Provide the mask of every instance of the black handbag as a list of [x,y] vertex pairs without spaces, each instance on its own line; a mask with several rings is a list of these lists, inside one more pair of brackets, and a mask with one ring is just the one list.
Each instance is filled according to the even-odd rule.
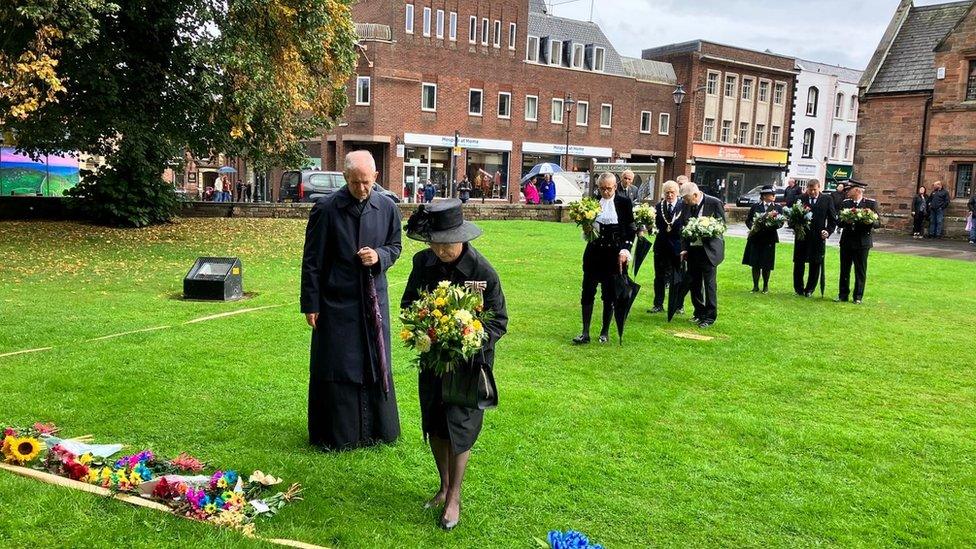
[[442,399],[447,404],[483,410],[498,407],[498,393],[491,367],[483,364],[476,364],[471,361],[467,363],[458,365],[450,372],[445,373],[442,378]]

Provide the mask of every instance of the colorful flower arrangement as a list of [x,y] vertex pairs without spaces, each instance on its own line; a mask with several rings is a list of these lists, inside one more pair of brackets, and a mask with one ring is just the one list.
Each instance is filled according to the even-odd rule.
[[813,215],[810,207],[797,200],[793,205],[784,209],[783,215],[786,219],[787,226],[794,231],[795,238],[802,241],[810,227]]
[[692,241],[692,245],[701,245],[704,239],[721,237],[726,231],[726,225],[719,219],[710,216],[690,217],[686,222],[682,230],[682,237]]
[[596,240],[599,235],[599,227],[594,221],[601,211],[600,202],[592,197],[585,197],[580,200],[570,203],[569,208],[569,217],[582,229],[584,239],[588,242]]
[[22,429],[7,427],[3,429],[3,454],[6,462],[45,471],[54,475],[102,487],[115,492],[131,493],[164,504],[176,514],[189,518],[239,530],[248,535],[254,535],[254,520],[261,515],[273,516],[288,504],[302,499],[300,485],[294,483],[285,491],[268,493],[271,487],[281,483],[280,479],[256,470],[246,481],[234,470],[218,470],[209,475],[185,475],[204,471],[206,465],[185,452],[170,460],[159,459],[151,450],[145,450],[113,460],[97,457],[90,453],[77,455],[59,444],[47,449],[39,436],[58,433],[53,425],[35,424],[34,428]]
[[443,281],[432,291],[422,292],[419,298],[401,312],[400,316],[403,326],[400,337],[407,347],[418,351],[417,364],[421,369],[433,371],[439,375],[452,371],[455,365],[469,360],[481,349],[488,337],[484,324],[491,316],[484,308],[482,296],[474,290],[452,284],[448,281]]
[[879,220],[878,214],[870,208],[845,208],[840,211],[838,218],[841,223],[848,226],[865,225],[875,225]]
[[580,532],[574,530],[570,530],[563,532],[554,530],[549,532],[548,537],[548,542],[551,549],[603,549],[602,545],[596,544],[591,544],[587,536]]
[[753,224],[750,230],[750,234],[757,234],[764,231],[775,231],[784,226],[786,220],[784,216],[775,210],[772,210],[756,216],[753,220]]
[[640,204],[633,209],[635,222],[639,226],[643,226],[645,235],[648,236],[654,235],[656,231],[655,219],[656,215],[654,207],[648,204]]

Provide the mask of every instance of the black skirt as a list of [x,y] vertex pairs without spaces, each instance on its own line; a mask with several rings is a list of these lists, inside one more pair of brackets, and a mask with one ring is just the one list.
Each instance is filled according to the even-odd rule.
[[418,381],[418,388],[422,428],[425,437],[430,435],[450,442],[453,453],[459,454],[471,449],[479,436],[483,423],[484,411],[479,409],[445,404],[442,398],[442,378],[429,370],[420,370]]
[[742,265],[748,265],[754,268],[758,268],[772,271],[775,266],[775,259],[776,243],[767,241],[750,236],[747,240],[742,261]]

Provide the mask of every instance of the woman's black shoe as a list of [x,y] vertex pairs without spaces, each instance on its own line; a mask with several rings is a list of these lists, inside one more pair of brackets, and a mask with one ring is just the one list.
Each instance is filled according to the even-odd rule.
[[573,345],[581,345],[590,343],[590,336],[581,334],[573,339],[572,342]]

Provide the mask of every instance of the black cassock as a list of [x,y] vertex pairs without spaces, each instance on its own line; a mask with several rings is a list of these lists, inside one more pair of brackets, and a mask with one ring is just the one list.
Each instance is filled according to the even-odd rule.
[[783,208],[777,204],[758,203],[752,206],[746,220],[747,226],[750,230],[744,252],[742,264],[771,271],[774,270],[776,245],[779,241],[778,232],[774,229],[766,229],[755,232],[751,231],[756,217],[771,211],[782,213]]
[[[493,367],[495,343],[506,333],[508,320],[504,295],[497,275],[491,264],[468,242],[461,256],[453,264],[442,263],[431,250],[424,250],[414,255],[412,269],[401,302],[401,308],[405,308],[419,298],[421,292],[435,288],[439,282],[447,280],[456,285],[463,285],[467,281],[486,282],[483,294],[485,310],[492,312],[492,318],[484,324],[489,337],[482,350],[474,359],[474,365]],[[445,404],[442,398],[442,378],[429,370],[422,370],[419,374],[418,388],[423,433],[450,441],[453,450],[456,454],[465,452],[473,446],[482,428],[484,411],[479,409]]]
[[[376,346],[378,336],[384,338],[387,364],[391,364],[389,305],[386,273],[401,254],[401,218],[397,206],[389,199],[375,192],[364,202],[358,202],[345,187],[318,201],[312,209],[306,231],[301,284],[301,309],[303,313],[319,312],[317,329],[312,332],[308,405],[308,430],[311,443],[329,450],[349,449],[381,442],[393,442],[399,435],[400,428],[392,375],[389,379],[390,392],[384,395]],[[367,312],[369,303],[366,293],[367,271],[356,254],[363,247],[370,247],[377,252],[379,263],[371,268],[383,318],[383,334],[376,334]]]

